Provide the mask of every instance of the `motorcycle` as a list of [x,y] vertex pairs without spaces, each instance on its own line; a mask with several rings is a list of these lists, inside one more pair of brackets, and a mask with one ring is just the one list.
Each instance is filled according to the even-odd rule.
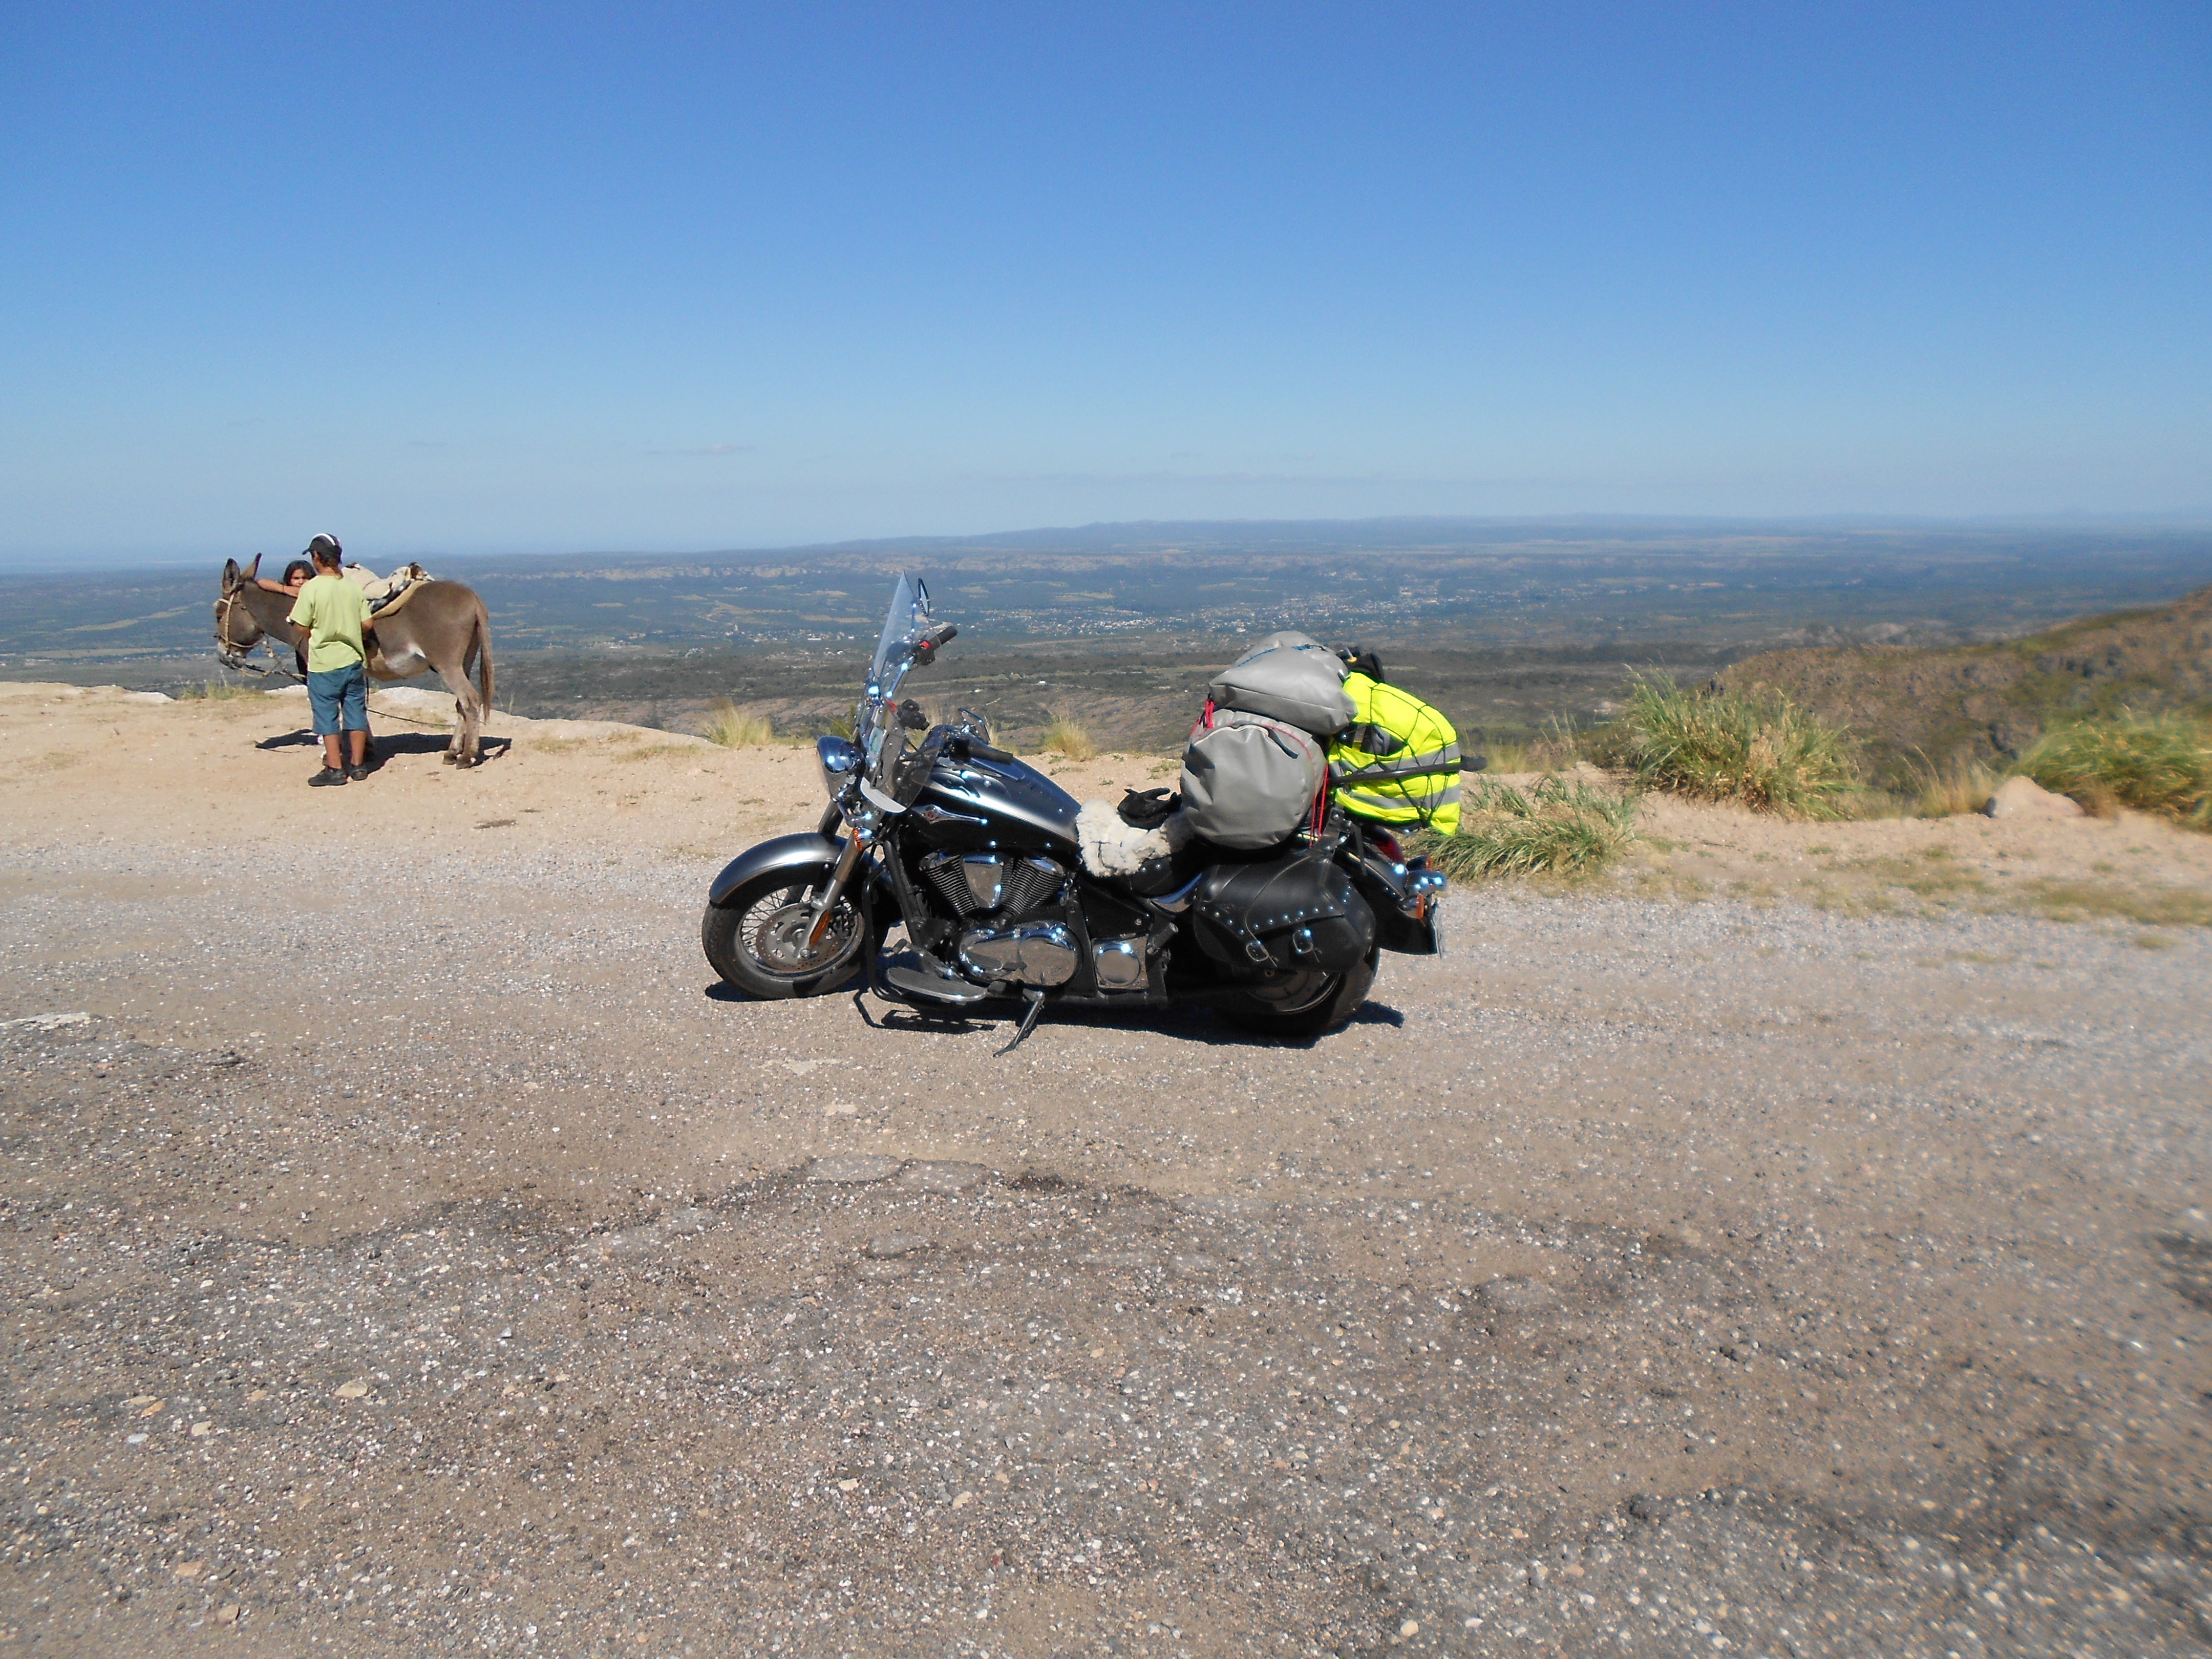
[[908,672],[928,668],[958,630],[933,618],[927,584],[901,575],[856,708],[851,737],[822,736],[816,750],[830,803],[816,831],[763,841],[730,861],[711,884],[702,930],[706,957],[728,987],[754,1000],[827,994],[863,974],[873,994],[928,1015],[958,1018],[987,1004],[1026,1004],[1005,1054],[1027,1038],[1047,1004],[1114,1008],[1206,1003],[1241,1026],[1277,1039],[1307,1039],[1346,1024],[1372,987],[1382,951],[1432,955],[1441,951],[1437,908],[1447,881],[1379,827],[1348,817],[1323,793],[1301,829],[1277,847],[1237,853],[1195,840],[1113,875],[1085,867],[1077,802],[1046,775],[994,744],[988,722],[969,708],[939,725],[898,693]]

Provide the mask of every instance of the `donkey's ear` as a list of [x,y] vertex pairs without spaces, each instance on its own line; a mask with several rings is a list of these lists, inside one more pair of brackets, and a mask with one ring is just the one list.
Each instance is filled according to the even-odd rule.
[[222,575],[222,586],[226,590],[236,585],[240,578],[240,567],[234,558],[227,558]]
[[252,580],[258,574],[258,567],[263,556],[258,552],[254,556],[252,565],[243,572],[243,580]]

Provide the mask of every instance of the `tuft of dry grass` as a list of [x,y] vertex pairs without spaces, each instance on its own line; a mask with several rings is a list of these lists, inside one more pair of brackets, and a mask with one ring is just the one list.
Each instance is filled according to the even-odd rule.
[[1583,757],[1583,737],[1564,716],[1555,714],[1547,720],[1534,740],[1528,745],[1528,757],[1531,769],[1548,772],[1571,770]]
[[1981,899],[1991,892],[1988,883],[1978,871],[1962,865],[1945,847],[1926,847],[1913,854],[1902,853],[1870,854],[1845,861],[1837,866],[1838,872],[1848,871],[1887,886],[1902,889],[1917,897],[1939,903],[1954,903]]
[[2089,919],[2116,919],[2148,927],[2212,927],[2212,898],[2199,891],[2173,887],[2126,888],[2093,883],[2045,878],[2030,882],[2022,896],[2026,908],[2049,919],[2065,921]]
[[1608,744],[1642,786],[1790,817],[1832,819],[1844,816],[1848,803],[1861,791],[1848,736],[1777,691],[1686,690],[1665,674],[1636,675],[1629,687],[1629,704]]
[[1911,769],[1912,809],[1919,817],[1930,818],[1976,813],[1984,810],[2005,775],[1977,761],[1955,757],[1940,770],[1923,757]]
[[1041,735],[1040,746],[1044,750],[1060,754],[1072,761],[1083,762],[1095,757],[1098,747],[1087,729],[1077,717],[1072,704],[1060,703],[1049,710],[1049,719]]
[[1434,866],[1456,879],[1482,879],[1506,876],[1590,876],[1607,866],[1635,840],[1636,799],[1547,774],[1525,790],[1488,778],[1463,791],[1458,834],[1448,837],[1424,830],[1413,837],[1413,849],[1429,857]]
[[226,680],[210,680],[195,686],[185,686],[176,694],[179,700],[223,702],[262,696],[264,688]]
[[2020,769],[2045,788],[2069,795],[2093,812],[2107,815],[2118,805],[2168,817],[2194,829],[2212,830],[2212,744],[2203,726],[2182,715],[2145,717],[2124,711],[2118,719],[2084,720],[2048,734],[2023,757]]
[[773,726],[768,716],[757,711],[741,708],[726,697],[718,699],[708,714],[703,735],[720,746],[732,748],[762,745],[774,739]]
[[698,757],[701,752],[692,745],[664,743],[613,749],[611,758],[627,763],[641,762],[657,757]]
[[1525,739],[1500,739],[1480,745],[1487,762],[1486,771],[1496,775],[1520,775],[1571,771],[1583,757],[1583,735],[1563,716],[1554,714],[1532,737]]

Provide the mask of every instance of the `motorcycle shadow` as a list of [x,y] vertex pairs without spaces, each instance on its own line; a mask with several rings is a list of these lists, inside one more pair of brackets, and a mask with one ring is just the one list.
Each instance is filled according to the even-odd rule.
[[[1031,1042],[1046,1038],[1053,1027],[1121,1031],[1146,1031],[1176,1041],[1210,1048],[1237,1048],[1263,1047],[1309,1049],[1325,1039],[1322,1036],[1291,1042],[1243,1030],[1212,1010],[1196,1006],[1120,1010],[1079,1006],[1046,1009]],[[1020,1022],[1020,1005],[994,1006],[989,1012],[925,1013],[905,1003],[877,1004],[872,1013],[868,992],[856,989],[851,996],[854,1007],[871,1029],[896,1032],[929,1032],[945,1035],[1004,1035]],[[1407,1017],[1395,1007],[1371,1000],[1363,1005],[1346,1026],[1403,1027]]]
[[[1210,1009],[1194,1006],[1119,1010],[1083,1006],[1048,1009],[1036,1030],[1040,1039],[1053,1027],[1147,1031],[1177,1041],[1216,1048],[1279,1047],[1309,1049],[1323,1038],[1287,1042],[1243,1030]],[[1000,1036],[1018,1024],[1023,1012],[1019,1004],[995,1004],[974,1012],[923,1012],[910,1004],[875,1001],[866,988],[849,985],[831,994],[849,994],[854,1009],[870,1029],[897,1033]],[[1370,1000],[1347,1022],[1346,1029],[1362,1026],[1404,1027],[1406,1014],[1388,1004]],[[736,1006],[764,1006],[719,980],[704,987],[702,994],[708,1000]]]

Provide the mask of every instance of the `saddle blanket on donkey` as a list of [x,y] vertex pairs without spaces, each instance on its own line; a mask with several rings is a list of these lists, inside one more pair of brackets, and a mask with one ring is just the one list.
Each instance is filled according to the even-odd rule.
[[433,579],[419,562],[411,562],[395,568],[388,576],[380,577],[359,564],[348,564],[343,570],[344,575],[360,587],[369,605],[372,616],[384,613],[409,595],[415,587]]

